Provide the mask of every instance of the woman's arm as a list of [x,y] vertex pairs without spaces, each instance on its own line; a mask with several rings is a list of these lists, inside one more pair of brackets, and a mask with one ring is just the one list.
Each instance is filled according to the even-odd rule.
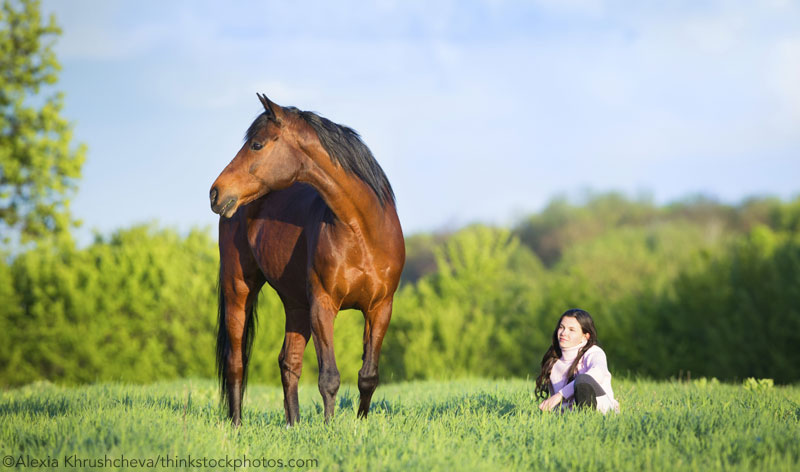
[[560,392],[551,396],[547,399],[543,401],[539,404],[539,409],[543,411],[550,411],[556,407],[562,402],[564,398]]
[[607,359],[603,350],[599,348],[585,355],[585,365],[587,369],[584,373],[589,375],[595,379],[600,384],[606,381],[611,375],[607,367]]
[[[589,375],[595,379],[599,384],[605,381],[610,374],[607,367],[607,361],[606,356],[603,350],[599,348],[597,349],[591,349],[585,353],[581,362],[585,365],[586,370],[578,368],[578,373],[584,373]],[[570,399],[574,394],[574,380],[563,387],[559,392],[563,399]]]

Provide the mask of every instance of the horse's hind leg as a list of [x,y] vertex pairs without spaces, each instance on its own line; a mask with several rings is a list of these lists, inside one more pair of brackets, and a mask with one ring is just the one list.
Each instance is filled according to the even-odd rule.
[[332,307],[328,297],[314,297],[311,304],[311,329],[319,366],[319,375],[318,386],[323,399],[325,423],[329,422],[334,412],[335,399],[340,383],[340,377],[335,359],[333,343],[333,327],[337,310]]
[[365,317],[363,364],[358,376],[358,385],[360,393],[360,404],[358,412],[359,417],[366,418],[369,411],[372,396],[379,382],[379,371],[378,366],[381,347],[391,317],[392,307],[391,299],[364,313]]
[[299,420],[298,383],[302,370],[303,354],[310,335],[310,317],[308,308],[291,308],[285,307],[285,313],[286,317],[284,342],[278,360],[281,373],[281,378],[284,394],[284,404],[287,424],[292,425]]
[[[245,385],[245,380],[249,351],[247,330],[252,333],[254,320],[253,312],[258,292],[257,288],[253,290],[245,283],[233,280],[228,283],[221,281],[224,299],[224,324],[218,328],[225,331],[220,334],[220,339],[227,335],[227,342],[222,341],[218,349],[222,349],[220,362],[222,371],[220,372],[224,386],[223,396],[228,400],[228,415],[234,425],[238,426],[241,422],[241,406]],[[237,287],[226,290],[226,286],[231,287]]]

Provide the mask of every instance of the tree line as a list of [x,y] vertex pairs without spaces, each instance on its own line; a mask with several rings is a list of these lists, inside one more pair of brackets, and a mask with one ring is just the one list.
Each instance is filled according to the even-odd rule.
[[[510,228],[473,225],[448,234],[418,234],[407,238],[408,260],[380,361],[383,381],[466,377],[534,377],[560,312],[579,306],[592,313],[613,373],[662,378],[690,375],[732,380],[754,377],[792,383],[800,378],[800,266],[800,200],[754,199],[732,207],[703,198],[662,206],[612,193],[593,195],[578,203],[561,198]],[[185,234],[150,224],[117,231],[82,249],[65,239],[41,243],[0,264],[0,384],[15,385],[42,379],[70,383],[116,380],[142,382],[186,376],[213,377],[218,253],[211,231],[197,229]],[[283,311],[277,295],[266,285],[259,298],[259,320],[250,374],[256,383],[279,383],[277,357],[283,338]],[[359,311],[342,311],[336,320],[335,349],[342,380],[354,382],[360,365],[363,319]],[[316,383],[314,349],[307,348],[303,380]]]

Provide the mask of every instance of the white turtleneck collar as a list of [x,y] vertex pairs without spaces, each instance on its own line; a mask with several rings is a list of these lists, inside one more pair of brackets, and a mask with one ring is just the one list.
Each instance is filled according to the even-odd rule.
[[561,348],[562,354],[560,360],[563,361],[572,361],[576,358],[579,351],[582,348],[587,344],[588,340],[584,340],[584,341],[577,345],[570,348]]

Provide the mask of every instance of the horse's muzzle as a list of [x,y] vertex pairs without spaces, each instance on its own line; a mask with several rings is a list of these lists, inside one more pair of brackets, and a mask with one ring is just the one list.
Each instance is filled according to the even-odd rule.
[[236,197],[231,197],[220,201],[218,189],[215,187],[210,190],[210,198],[211,208],[213,212],[225,217],[231,217],[235,210],[237,205],[236,204],[238,200]]

